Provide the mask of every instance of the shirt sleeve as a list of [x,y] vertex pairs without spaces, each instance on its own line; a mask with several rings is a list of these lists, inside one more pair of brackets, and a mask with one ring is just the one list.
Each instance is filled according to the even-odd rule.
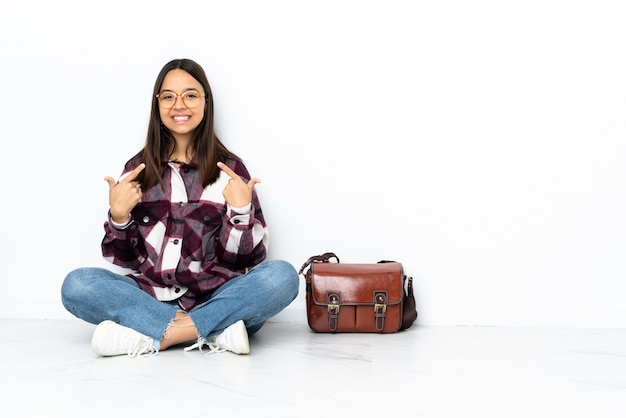
[[[113,221],[109,212],[107,215],[107,219],[104,224],[105,235],[101,243],[101,249],[103,257],[110,262],[121,267],[137,270],[146,257],[145,251],[142,251],[139,244],[140,241],[138,228],[131,214],[128,220],[123,224],[118,224]],[[122,178],[127,175],[128,169],[122,174]]]
[[[217,249],[218,255],[222,261],[238,268],[246,268],[255,266],[266,258],[269,239],[269,235],[256,189],[253,189],[251,202],[246,208],[234,208],[227,204],[225,215]],[[247,181],[251,178],[244,165],[239,163],[231,167],[237,174]]]

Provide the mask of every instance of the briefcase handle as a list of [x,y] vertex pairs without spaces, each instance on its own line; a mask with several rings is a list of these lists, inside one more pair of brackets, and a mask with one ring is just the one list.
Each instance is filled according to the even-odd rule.
[[337,255],[332,252],[327,252],[321,255],[316,255],[312,256],[304,263],[299,271],[299,274],[303,274],[304,271],[311,263],[316,262],[321,262],[325,263],[330,262],[330,258],[335,258],[337,263],[341,262],[340,261]]

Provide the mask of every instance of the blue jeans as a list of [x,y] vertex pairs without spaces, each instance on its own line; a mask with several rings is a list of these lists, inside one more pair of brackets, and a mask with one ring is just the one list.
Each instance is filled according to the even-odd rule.
[[[61,288],[62,301],[65,308],[75,316],[90,323],[97,324],[105,320],[111,320],[153,338],[157,345],[177,311],[183,310],[176,302],[162,302],[140,289],[138,285],[132,278],[118,274],[103,268],[80,268],[70,272],[66,277]],[[268,319],[281,311],[296,298],[299,288],[299,275],[291,264],[280,260],[264,261],[245,274],[229,280],[217,289],[208,301],[193,308],[189,314],[199,333],[207,339],[219,334],[226,328],[239,320],[243,320],[250,335],[258,331]]]

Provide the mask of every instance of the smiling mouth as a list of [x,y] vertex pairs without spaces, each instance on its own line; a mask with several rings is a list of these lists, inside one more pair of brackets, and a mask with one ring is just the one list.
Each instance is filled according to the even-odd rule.
[[189,120],[192,117],[188,116],[175,116],[173,117],[174,121],[181,122]]

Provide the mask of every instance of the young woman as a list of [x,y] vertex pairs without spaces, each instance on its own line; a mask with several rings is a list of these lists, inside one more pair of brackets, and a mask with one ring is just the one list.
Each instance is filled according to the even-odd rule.
[[292,264],[279,260],[265,261],[269,234],[254,186],[261,180],[251,177],[241,159],[229,151],[215,135],[212,92],[202,66],[189,59],[176,59],[166,64],[158,75],[154,88],[151,114],[145,146],[126,163],[119,181],[105,177],[109,187],[109,209],[102,246],[103,256],[113,264],[129,270],[126,275],[100,268],[78,268],[67,275],[61,289],[63,305],[71,314],[97,326],[92,337],[92,349],[102,356],[128,355],[133,356],[153,355],[172,346],[195,341],[188,349],[209,347],[210,352],[227,350],[239,354],[249,354],[248,336],[258,331],[268,319],[282,310],[298,295],[299,277]]

